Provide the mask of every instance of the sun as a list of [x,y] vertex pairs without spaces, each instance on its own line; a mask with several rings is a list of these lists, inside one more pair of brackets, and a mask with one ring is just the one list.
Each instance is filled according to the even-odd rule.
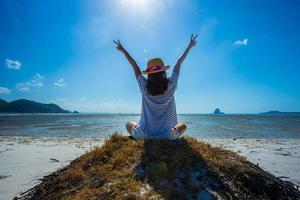
[[147,4],[149,0],[127,0],[129,4],[131,4],[133,6],[143,6]]
[[139,11],[137,10],[142,11],[149,10],[151,6],[150,4],[152,0],[121,0],[121,4],[123,7],[128,9],[132,11]]

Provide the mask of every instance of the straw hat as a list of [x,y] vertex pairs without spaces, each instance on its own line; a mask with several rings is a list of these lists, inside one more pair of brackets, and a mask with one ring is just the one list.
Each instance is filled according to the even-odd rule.
[[147,69],[142,72],[145,74],[151,74],[161,72],[166,70],[170,68],[170,66],[168,65],[165,66],[163,61],[161,60],[163,59],[158,58],[154,58],[150,60],[149,60],[147,64]]

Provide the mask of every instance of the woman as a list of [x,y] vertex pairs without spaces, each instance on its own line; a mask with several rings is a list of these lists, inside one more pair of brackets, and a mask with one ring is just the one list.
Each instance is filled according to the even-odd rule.
[[176,87],[181,65],[190,51],[196,44],[196,39],[198,35],[194,36],[192,35],[188,46],[177,62],[173,70],[172,76],[168,79],[165,72],[170,66],[166,66],[160,58],[155,58],[148,61],[147,68],[143,73],[148,75],[147,79],[143,76],[139,67],[133,58],[129,54],[122,45],[119,40],[113,42],[117,45],[116,48],[122,52],[132,66],[142,95],[142,103],[141,116],[139,124],[132,122],[127,122],[126,127],[127,130],[134,139],[169,139],[173,140],[179,138],[187,128],[185,124],[182,123],[178,124],[177,121],[176,107],[175,103],[174,94]]

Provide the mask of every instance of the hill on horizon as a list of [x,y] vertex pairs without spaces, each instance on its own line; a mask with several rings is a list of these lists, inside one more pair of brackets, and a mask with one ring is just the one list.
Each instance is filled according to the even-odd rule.
[[70,111],[62,109],[62,108],[57,105],[52,103],[48,104],[41,103],[25,99],[21,99],[9,102],[6,101],[0,98],[0,113],[70,113]]
[[300,113],[300,112],[285,112],[279,111],[275,110],[277,111],[273,111],[263,112],[259,114],[270,115],[283,115],[294,114],[299,115]]

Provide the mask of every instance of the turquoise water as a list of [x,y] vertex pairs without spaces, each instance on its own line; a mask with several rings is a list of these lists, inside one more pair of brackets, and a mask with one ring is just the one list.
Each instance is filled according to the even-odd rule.
[[[22,114],[20,115],[0,115],[0,135],[8,135],[19,136],[23,135],[30,136],[75,136],[98,137],[106,137],[115,132],[120,132],[126,135],[125,123],[128,121],[139,121],[139,115],[111,114],[69,114],[65,115],[47,114]],[[187,134],[198,138],[273,138],[287,139],[300,138],[300,115],[214,115],[178,115],[178,121],[186,123],[188,127]]]

